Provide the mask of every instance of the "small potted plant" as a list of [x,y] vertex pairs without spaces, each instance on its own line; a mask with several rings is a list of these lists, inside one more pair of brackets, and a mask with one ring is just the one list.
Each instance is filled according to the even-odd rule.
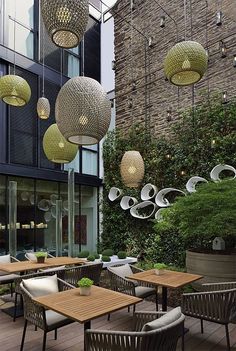
[[154,271],[156,275],[161,275],[165,272],[163,271],[168,267],[163,263],[157,263],[155,264],[154,265]]
[[47,256],[47,253],[45,252],[38,252],[34,254],[36,255],[35,256],[37,260],[37,263],[44,263]]
[[85,277],[83,278],[78,281],[78,285],[80,289],[80,295],[87,296],[89,296],[91,293],[91,286],[93,285],[94,281],[88,278]]

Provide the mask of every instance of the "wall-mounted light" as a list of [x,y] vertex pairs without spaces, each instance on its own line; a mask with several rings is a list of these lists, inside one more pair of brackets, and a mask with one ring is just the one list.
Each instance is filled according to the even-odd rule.
[[216,13],[216,24],[217,26],[221,26],[222,24],[222,19],[223,15],[222,11],[218,10]]
[[172,110],[170,107],[167,111],[167,118],[166,116],[167,122],[171,122],[172,120]]
[[228,96],[227,91],[224,91],[222,94],[222,104],[227,104],[228,102]]
[[166,154],[166,158],[167,160],[171,160],[172,156],[171,158],[171,154]]
[[148,44],[149,48],[152,48],[154,45],[153,37],[149,37],[148,40]]
[[233,67],[236,67],[236,55],[234,55],[233,62]]
[[220,45],[221,57],[224,58],[227,56],[227,49],[225,43],[222,41],[220,41]]
[[166,19],[165,15],[162,15],[160,19],[160,27],[163,28],[165,27]]
[[212,139],[211,142],[211,148],[215,148],[216,146],[216,139]]
[[131,3],[131,10],[135,10],[135,0],[132,0]]
[[206,53],[206,55],[209,63],[210,57],[209,49],[207,48],[205,49]]
[[114,70],[115,72],[116,66],[116,61],[114,60],[113,59],[111,64],[112,66],[112,70]]
[[185,170],[181,170],[180,173],[181,176],[185,176],[186,174]]
[[131,108],[133,107],[133,102],[132,98],[129,98],[128,101],[128,107]]

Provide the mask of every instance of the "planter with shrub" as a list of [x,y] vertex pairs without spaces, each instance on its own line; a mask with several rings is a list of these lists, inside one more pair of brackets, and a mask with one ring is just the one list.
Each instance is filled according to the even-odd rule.
[[117,254],[118,258],[121,259],[126,259],[127,255],[125,251],[119,251]]
[[91,287],[93,284],[93,280],[92,280],[88,278],[85,277],[83,278],[78,281],[78,285],[80,289],[80,295],[87,296],[89,296],[91,293]]
[[105,262],[110,262],[111,260],[112,259],[108,256],[102,256],[102,261]]
[[47,253],[45,252],[39,252],[35,253],[35,256],[37,260],[37,263],[44,263],[46,258],[47,258]]
[[103,256],[113,256],[114,255],[114,251],[111,249],[105,249],[102,253]]
[[89,255],[87,258],[87,260],[92,262],[95,261],[95,257],[93,255]]
[[81,251],[78,255],[79,258],[87,258],[89,255],[89,251],[85,250],[83,251]]

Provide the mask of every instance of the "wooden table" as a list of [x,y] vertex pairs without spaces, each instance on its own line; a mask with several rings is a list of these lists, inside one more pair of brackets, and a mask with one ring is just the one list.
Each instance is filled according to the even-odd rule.
[[92,286],[91,296],[81,296],[79,288],[69,290],[40,297],[33,299],[45,308],[52,310],[78,322],[84,324],[84,331],[91,328],[91,320],[135,304],[142,301],[142,299],[110,290],[95,286]]
[[165,311],[167,310],[167,288],[179,288],[184,286],[190,283],[202,278],[200,275],[192,274],[181,272],[166,270],[160,275],[156,275],[154,269],[149,270],[131,275],[126,278],[131,279],[145,283],[148,283],[157,286],[162,286],[162,310]]
[[40,263],[29,261],[23,261],[10,263],[6,263],[0,264],[0,270],[10,274],[18,272],[23,272],[47,268],[51,268],[64,265],[73,265],[84,264],[85,260],[77,258],[65,257],[56,257],[54,258],[47,258],[44,263]]

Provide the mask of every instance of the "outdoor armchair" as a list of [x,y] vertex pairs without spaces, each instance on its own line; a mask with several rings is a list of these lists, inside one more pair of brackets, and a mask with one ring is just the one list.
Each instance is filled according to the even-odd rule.
[[[12,285],[15,279],[19,277],[19,275],[17,274],[7,274],[6,272],[2,271],[0,271],[0,285],[6,284],[10,284],[11,297],[13,294],[13,285]],[[0,263],[5,263],[18,262],[18,261],[15,257],[8,255],[2,255],[4,256],[0,256]]]
[[[134,313],[134,331],[121,331],[87,330],[85,336],[86,351],[175,351],[176,349],[178,340],[181,335],[183,339],[184,321],[185,318],[179,307],[169,312],[138,312]],[[182,342],[182,350],[184,345]],[[162,317],[158,319],[157,317]]]
[[55,276],[44,277],[46,276],[24,280],[20,283],[21,293],[23,298],[24,308],[24,317],[25,321],[22,338],[20,351],[23,351],[26,331],[28,323],[29,322],[44,331],[42,351],[44,351],[46,347],[46,343],[47,333],[54,330],[55,332],[55,340],[57,337],[57,329],[64,326],[74,322],[74,321],[62,315],[51,310],[47,310],[43,307],[33,300],[33,297],[37,297],[49,294],[54,292],[63,291],[70,289],[74,287]]
[[93,280],[94,284],[95,285],[99,286],[103,263],[88,263],[90,264],[85,264],[81,266],[67,268],[64,272],[64,276],[63,279],[70,284],[77,287],[77,282],[84,277],[86,277],[92,280]]
[[221,283],[203,284],[203,289],[208,291],[199,292],[183,294],[182,301],[182,310],[184,314],[192,317],[200,319],[201,323],[201,331],[203,334],[203,320],[214,322],[220,324],[225,325],[226,336],[227,344],[227,350],[230,351],[230,342],[228,326],[229,323],[236,323],[236,282],[230,282],[226,283]]
[[125,278],[128,276],[137,273],[144,271],[132,265],[124,264],[126,265],[118,265],[112,266],[107,268],[110,279],[111,289],[123,293],[141,298],[145,298],[152,295],[155,295],[156,309],[158,311],[158,297],[157,290],[155,287],[145,284],[138,283],[137,281]]
[[[37,259],[35,253],[37,252],[26,252],[25,254],[25,258],[29,261],[33,261],[33,262],[37,261]],[[52,258],[56,257],[54,256],[53,256],[47,252],[45,252],[47,255],[47,257]]]

